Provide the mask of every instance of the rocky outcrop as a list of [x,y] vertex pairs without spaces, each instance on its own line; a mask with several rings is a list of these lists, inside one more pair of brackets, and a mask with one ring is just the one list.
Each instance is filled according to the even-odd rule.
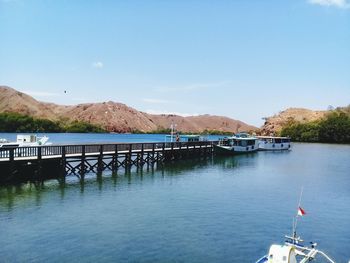
[[327,111],[315,111],[307,109],[299,108],[289,108],[289,109],[282,111],[278,114],[271,117],[266,118],[265,122],[261,129],[261,135],[275,135],[279,133],[284,125],[285,125],[289,122],[293,121],[303,123],[318,120],[324,117]]
[[241,121],[232,119],[227,117],[220,116],[206,115],[193,116],[185,117],[174,115],[150,115],[150,117],[153,121],[153,122],[162,127],[170,127],[172,123],[176,124],[176,129],[182,131],[197,133],[206,130],[214,130],[222,132],[226,132],[228,131],[234,133],[244,131],[253,131],[258,129],[253,126],[247,124]]
[[86,122],[100,126],[111,132],[118,132],[122,133],[136,131],[149,132],[170,127],[172,123],[176,124],[176,130],[184,132],[192,132],[197,133],[206,130],[215,130],[234,133],[235,132],[256,130],[257,128],[240,121],[221,116],[216,116],[206,115],[186,117],[175,115],[157,115],[149,114],[139,111],[124,104],[110,101],[101,103],[87,103],[70,106],[66,106],[42,102],[36,100],[30,96],[5,86],[0,86],[0,112],[15,112],[41,118],[56,120],[72,121],[76,120]]

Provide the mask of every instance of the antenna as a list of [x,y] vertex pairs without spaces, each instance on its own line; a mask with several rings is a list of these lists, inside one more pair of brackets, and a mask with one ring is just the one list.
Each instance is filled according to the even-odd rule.
[[171,129],[171,142],[173,142],[173,138],[176,126],[178,125],[176,124],[174,124],[174,120],[173,119],[170,127]]

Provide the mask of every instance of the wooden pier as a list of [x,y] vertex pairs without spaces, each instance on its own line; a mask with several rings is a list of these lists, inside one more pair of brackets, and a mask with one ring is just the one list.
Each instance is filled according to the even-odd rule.
[[216,141],[203,141],[201,142],[184,142],[162,143],[127,143],[105,144],[65,145],[56,145],[29,147],[7,148],[0,148],[0,184],[2,183],[32,180],[40,180],[52,178],[64,178],[69,175],[74,175],[81,179],[84,179],[84,174],[92,172],[99,174],[105,170],[109,170],[115,173],[119,168],[129,169],[133,166],[140,167],[171,161],[182,159],[197,158],[202,158],[212,155]]

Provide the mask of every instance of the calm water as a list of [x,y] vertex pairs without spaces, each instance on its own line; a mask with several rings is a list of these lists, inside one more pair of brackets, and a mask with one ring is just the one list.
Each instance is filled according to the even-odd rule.
[[350,146],[313,144],[294,144],[293,151],[276,153],[260,152],[254,155],[220,158],[216,157],[207,161],[186,161],[142,171],[120,172],[116,175],[105,173],[100,179],[91,174],[83,185],[72,176],[63,187],[55,181],[45,182],[44,186],[26,185],[15,187],[0,188],[0,262],[253,262],[265,253],[272,242],[283,242],[283,235],[291,232],[292,218],[295,213],[300,189],[304,186],[302,205],[307,214],[299,223],[299,231],[305,240],[318,242],[320,247],[338,262],[347,262],[350,258]]

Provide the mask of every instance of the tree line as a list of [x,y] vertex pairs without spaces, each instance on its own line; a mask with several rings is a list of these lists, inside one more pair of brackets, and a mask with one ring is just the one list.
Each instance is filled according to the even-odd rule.
[[52,121],[47,119],[35,118],[25,115],[17,113],[7,112],[9,113],[0,113],[0,132],[66,132],[81,133],[92,132],[97,133],[102,132],[106,132],[104,129],[98,126],[83,122],[78,121],[68,122]]
[[304,123],[300,123],[292,120],[287,123],[282,129],[280,135],[283,136],[289,136],[293,141],[304,142],[313,142],[336,143],[350,143],[350,106],[344,108],[339,108],[328,113],[323,119],[315,121]]

